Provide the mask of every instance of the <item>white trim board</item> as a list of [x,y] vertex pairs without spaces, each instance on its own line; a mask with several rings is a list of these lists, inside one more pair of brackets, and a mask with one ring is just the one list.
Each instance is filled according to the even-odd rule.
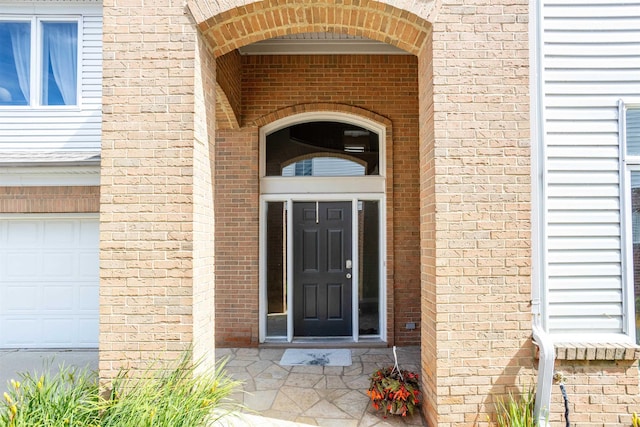
[[95,186],[100,185],[100,165],[93,166],[41,166],[19,167],[0,167],[0,186]]

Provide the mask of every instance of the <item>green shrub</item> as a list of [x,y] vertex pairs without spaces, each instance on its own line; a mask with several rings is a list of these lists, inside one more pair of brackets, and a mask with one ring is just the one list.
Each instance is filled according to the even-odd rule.
[[153,367],[133,379],[127,371],[122,371],[113,382],[110,399],[102,404],[101,427],[126,427],[130,426],[141,427],[187,427],[202,426],[206,422],[223,415],[223,407],[234,408],[228,397],[239,383],[230,379],[224,372],[224,363],[219,363],[214,371],[198,375],[193,374],[198,365],[190,363],[190,355],[186,354],[172,370],[157,370]]
[[0,413],[0,426],[15,427],[52,426],[89,427],[98,425],[98,413],[93,410],[99,399],[99,393],[96,375],[85,370],[61,366],[59,372],[53,376],[43,375],[38,378],[34,375],[26,373],[20,375],[21,381],[12,380],[9,391],[4,393]]
[[229,396],[239,383],[230,379],[224,371],[224,363],[218,363],[216,369],[199,373],[200,364],[191,362],[191,353],[187,351],[174,367],[162,368],[157,364],[133,377],[131,372],[123,370],[112,383],[106,398],[101,395],[96,375],[85,370],[80,371],[62,366],[58,375],[46,375],[36,378],[29,374],[21,374],[22,381],[11,380],[10,390],[4,394],[0,410],[0,427],[129,427],[191,427],[204,426],[206,422],[214,421],[238,406],[229,401]]
[[535,392],[533,388],[529,388],[524,394],[514,395],[511,391],[506,399],[499,398],[496,405],[497,417],[497,423],[498,427],[535,427],[534,418]]

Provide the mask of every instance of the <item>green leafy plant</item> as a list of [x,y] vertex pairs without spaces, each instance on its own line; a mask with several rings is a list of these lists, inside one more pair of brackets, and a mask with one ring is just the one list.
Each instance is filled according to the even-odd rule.
[[197,427],[216,420],[237,408],[228,397],[239,383],[233,380],[224,372],[224,362],[218,363],[217,368],[207,371],[198,363],[191,363],[191,353],[187,352],[172,366],[152,365],[148,370],[135,374],[126,370],[121,371],[113,382],[106,398],[101,391],[95,374],[70,368],[61,367],[59,373],[54,375],[45,374],[37,378],[29,374],[21,374],[22,381],[11,380],[10,390],[4,393],[0,406],[0,427],[27,427],[40,426],[63,427]]
[[398,369],[397,367],[391,366],[377,370],[370,378],[370,386],[367,393],[371,400],[373,407],[377,410],[383,410],[385,415],[390,413],[405,416],[408,414],[413,414],[416,407],[419,406],[422,400],[422,394],[419,388],[419,375],[410,371]]
[[43,375],[38,377],[28,373],[20,374],[21,381],[11,380],[9,390],[3,394],[2,407],[0,407],[0,426],[13,427],[51,426],[90,427],[99,425],[98,413],[93,410],[99,399],[99,393],[96,375],[86,370],[61,366],[59,372],[53,376]]
[[202,426],[228,413],[223,407],[234,408],[228,397],[239,383],[231,379],[224,373],[224,363],[219,363],[213,371],[196,375],[198,364],[190,363],[190,354],[186,353],[174,368],[160,370],[152,368],[133,378],[128,371],[122,371],[114,381],[109,399],[101,405],[101,427],[126,427],[130,426],[141,427],[189,427]]
[[498,427],[535,427],[534,417],[535,395],[535,390],[531,387],[525,393],[516,395],[510,392],[507,399],[499,398],[496,404],[497,420]]

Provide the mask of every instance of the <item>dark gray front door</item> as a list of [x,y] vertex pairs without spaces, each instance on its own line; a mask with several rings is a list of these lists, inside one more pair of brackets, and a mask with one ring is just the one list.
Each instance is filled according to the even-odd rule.
[[352,248],[351,227],[352,221],[351,202],[294,202],[293,207],[294,237],[294,284],[293,288],[294,306],[294,336],[352,336],[352,309],[351,264]]

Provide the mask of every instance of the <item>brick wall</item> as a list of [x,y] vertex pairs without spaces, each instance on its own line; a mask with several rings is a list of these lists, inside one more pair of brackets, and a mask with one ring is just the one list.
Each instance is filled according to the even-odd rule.
[[[638,370],[637,361],[633,360],[556,360],[555,371],[563,374],[566,392],[568,397],[571,425],[583,427],[620,426],[631,426],[631,414],[638,411],[640,403],[640,390],[638,386]],[[551,425],[565,425],[564,410],[564,402],[558,385],[554,385],[552,389],[551,412],[550,419]]]
[[[434,296],[435,314],[427,313],[427,321],[435,327],[436,338],[435,363],[437,417],[434,424],[440,426],[486,425],[486,414],[493,412],[493,400],[510,388],[527,381],[534,363],[530,339],[530,190],[528,1],[481,0],[472,4],[444,1],[429,15],[434,25],[432,50],[434,147],[426,147],[424,168],[428,171],[433,164],[433,196],[425,195],[426,199],[434,202],[423,209],[426,214],[434,213],[435,229],[424,232],[436,234],[433,251],[425,251],[425,266],[434,265],[435,283],[422,285]],[[424,369],[428,372],[434,364],[427,361]],[[432,178],[428,172],[425,182]]]
[[156,358],[174,359],[202,333],[201,327],[212,323],[212,306],[207,314],[193,311],[204,308],[193,303],[212,282],[206,275],[205,261],[211,261],[211,223],[203,218],[203,210],[210,206],[211,182],[210,164],[206,160],[208,139],[203,134],[209,130],[201,117],[205,114],[201,107],[196,116],[195,81],[203,82],[205,94],[211,92],[210,74],[196,75],[197,32],[185,9],[183,0],[105,0],[103,4],[104,25],[103,80],[103,101],[100,238],[100,376],[110,379],[121,366],[139,367]]
[[216,197],[215,210],[216,230],[215,234],[216,280],[216,344],[223,346],[241,346],[258,345],[258,208],[259,183],[258,178],[258,129],[246,127],[238,130],[218,130],[216,137],[215,193]]
[[20,187],[0,187],[0,213],[94,213],[99,212],[100,187],[96,186],[46,186],[30,187],[22,186]]
[[387,258],[394,261],[389,263],[388,294],[390,323],[388,333],[390,341],[402,345],[419,343],[420,329],[405,330],[405,322],[420,323],[419,293],[419,221],[417,60],[412,56],[339,56],[335,55],[313,56],[248,56],[242,58],[242,122],[246,126],[239,130],[222,130],[218,132],[216,144],[216,284],[217,342],[222,345],[248,345],[256,343],[258,318],[258,160],[258,127],[251,124],[290,106],[321,102],[320,110],[335,110],[342,104],[381,114],[394,124],[389,129],[390,140],[387,145],[388,185],[387,196],[389,225]]
[[192,346],[195,358],[203,362],[198,366],[204,370],[212,367],[215,362],[213,355],[215,339],[215,314],[214,237],[215,225],[214,221],[213,166],[215,161],[214,140],[216,128],[216,62],[210,53],[207,44],[202,38],[198,36],[194,70],[194,145],[193,160],[194,164],[193,191],[193,287],[192,291],[193,317],[193,341]]
[[240,123],[241,107],[241,89],[242,67],[240,54],[236,49],[216,59],[216,63],[217,75],[216,73],[217,89],[216,119],[220,128],[238,128]]

